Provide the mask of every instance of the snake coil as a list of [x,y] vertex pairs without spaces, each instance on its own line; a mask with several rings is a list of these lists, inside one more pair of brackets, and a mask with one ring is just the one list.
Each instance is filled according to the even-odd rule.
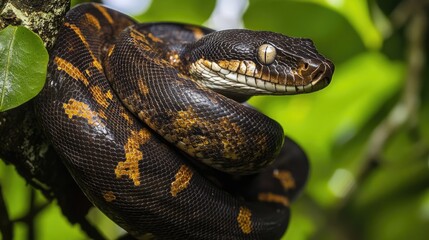
[[[305,183],[308,170],[307,159],[301,149],[287,137],[284,141],[283,130],[279,124],[253,109],[238,103],[254,94],[292,94],[319,90],[329,83],[333,70],[333,63],[318,54],[310,40],[292,38],[269,32],[257,32],[246,30],[215,31],[192,25],[168,23],[137,24],[125,15],[97,4],[82,4],[69,11],[51,55],[47,83],[35,103],[40,123],[75,180],[89,199],[110,218],[136,238],[153,237],[159,239],[280,239],[289,222],[289,204]],[[229,173],[244,175],[238,178]]]

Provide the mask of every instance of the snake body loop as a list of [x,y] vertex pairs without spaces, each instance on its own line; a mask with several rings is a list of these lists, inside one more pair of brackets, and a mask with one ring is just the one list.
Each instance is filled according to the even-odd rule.
[[[288,94],[315,91],[327,85],[333,72],[333,64],[319,54],[309,40],[289,38],[275,33],[241,30],[218,32],[193,25],[166,23],[136,24],[131,18],[97,4],[82,4],[69,11],[50,58],[48,81],[36,101],[36,109],[40,123],[75,180],[89,199],[109,217],[136,238],[151,236],[160,239],[280,239],[289,222],[289,204],[305,183],[308,167],[305,155],[288,137],[284,142],[283,131],[279,124],[258,112],[220,94],[237,99],[245,99],[254,94]],[[249,44],[243,44],[243,38],[250,38]],[[247,176],[235,177],[226,173],[233,173]],[[234,89],[241,89],[236,95]]]
[[[175,35],[172,31],[167,35],[163,31],[170,28],[170,24],[163,24],[164,29],[156,31],[152,25],[143,24],[131,26],[123,32],[110,52],[110,56],[106,62],[107,74],[115,90],[128,108],[151,128],[170,142],[194,158],[220,170],[231,173],[248,174],[259,170],[272,162],[278,154],[283,142],[283,131],[280,125],[274,121],[254,110],[205,88],[202,84],[194,81],[186,71],[186,66],[182,70],[171,63],[168,56],[175,56],[180,54],[179,43],[175,44],[171,42],[170,34]],[[176,65],[184,65],[178,55],[175,60]],[[169,40],[168,46],[172,45],[177,47],[172,49],[164,45]],[[186,47],[186,39],[179,42]],[[133,62],[123,57],[125,53]],[[180,31],[187,31],[185,24]]]

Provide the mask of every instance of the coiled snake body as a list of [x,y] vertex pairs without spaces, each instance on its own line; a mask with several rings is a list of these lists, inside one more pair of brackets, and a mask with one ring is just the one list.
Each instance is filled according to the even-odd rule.
[[[293,94],[321,89],[329,83],[333,70],[332,62],[319,55],[309,40],[289,38],[279,34],[244,30],[215,31],[205,28],[183,24],[163,23],[137,24],[127,16],[96,4],[84,4],[70,10],[51,55],[48,82],[36,101],[36,111],[43,127],[74,178],[89,199],[109,217],[137,238],[151,236],[160,239],[279,239],[288,225],[289,202],[304,183],[307,175],[307,164],[304,153],[287,138],[283,146],[283,131],[279,124],[256,111],[239,103],[254,94]],[[234,177],[224,172],[247,176]]]

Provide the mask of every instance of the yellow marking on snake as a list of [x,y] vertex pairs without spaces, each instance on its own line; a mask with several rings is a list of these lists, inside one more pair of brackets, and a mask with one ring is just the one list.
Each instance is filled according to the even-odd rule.
[[112,54],[114,50],[116,45],[112,45],[108,50],[108,56],[109,58]]
[[267,193],[259,193],[258,195],[258,199],[259,201],[268,202],[273,202],[281,204],[284,206],[289,206],[289,200],[287,197],[277,194],[269,192],[265,192]]
[[114,22],[111,16],[108,12],[107,9],[99,5],[94,5],[99,11],[106,19],[110,24],[114,24],[112,23]]
[[239,69],[240,65],[240,61],[238,60],[231,60],[229,61],[228,70],[235,72]]
[[223,139],[221,140],[223,147],[224,157],[229,159],[234,160],[240,159],[240,156],[237,150],[237,146],[243,144],[246,140],[244,136],[241,134],[241,130],[239,126],[235,123],[230,121],[227,117],[220,118],[220,122],[219,126],[223,128],[225,132],[229,132],[229,136],[232,136],[229,138],[233,138],[236,140],[234,141]]
[[192,170],[187,166],[183,164],[179,169],[175,175],[175,179],[171,184],[171,190],[170,192],[173,197],[176,197],[178,193],[186,189],[189,185],[192,178],[193,174]]
[[85,13],[85,16],[90,26],[94,26],[98,31],[99,29],[100,31],[101,27],[100,23],[97,18],[93,15],[89,13]]
[[224,69],[228,69],[229,65],[229,61],[227,60],[219,60],[221,61],[217,61],[219,62],[217,63],[220,67]]
[[222,142],[225,155],[225,156],[223,157],[228,158],[232,160],[236,160],[239,159],[239,155],[235,150],[236,147],[235,144],[228,140],[224,139],[221,140]]
[[280,182],[285,190],[289,190],[295,188],[296,184],[295,185],[295,181],[292,175],[289,171],[281,170],[276,169],[276,170],[273,171],[273,177],[277,178]]
[[240,207],[239,213],[237,217],[237,221],[240,228],[243,233],[247,234],[251,233],[252,229],[252,224],[251,217],[252,215],[251,210],[245,207]]
[[[149,52],[153,52],[155,51],[152,46],[155,45],[148,41],[148,37],[149,38],[153,41],[154,36],[150,34],[144,34],[140,32],[133,28],[131,28],[130,32],[130,36],[131,38],[138,47],[144,51]],[[157,65],[164,67],[165,66],[171,66],[170,60],[166,60],[166,59],[159,57],[151,57],[151,61]]]
[[111,191],[108,191],[103,194],[103,198],[104,198],[106,202],[114,202],[112,201],[116,200],[116,198],[115,194]]
[[128,113],[124,112],[121,112],[120,114],[128,123],[132,124],[132,120]]
[[175,144],[179,148],[192,156],[196,156],[200,152],[204,152],[208,150],[206,149],[212,148],[206,136],[196,135],[190,135],[190,131],[192,131],[193,127],[200,128],[209,128],[213,123],[206,121],[198,116],[191,108],[190,108],[186,110],[174,111],[167,111],[165,115],[169,118],[174,119],[171,124],[167,124],[156,121],[151,121],[150,119],[150,115],[144,111],[139,111],[138,115],[140,119],[148,119],[149,121],[146,122],[149,127],[153,129],[158,129],[160,134],[168,141]]
[[105,93],[105,97],[111,100],[113,99],[113,95],[111,91],[109,90]]
[[123,176],[128,176],[128,178],[132,180],[135,186],[140,186],[140,175],[138,163],[143,159],[143,153],[140,149],[140,146],[144,145],[150,138],[150,133],[147,129],[142,129],[138,131],[131,131],[130,136],[127,140],[127,142],[124,146],[125,156],[125,160],[118,163],[115,169],[115,173],[117,178],[121,178]]
[[[244,74],[249,73],[245,70],[246,69],[250,68],[252,72],[253,71],[257,71],[256,65],[251,61],[229,60],[221,60],[216,63],[222,68],[231,71],[241,73],[239,74]],[[204,62],[203,63],[204,65],[208,67],[209,64]],[[246,68],[245,69],[241,69],[244,68]],[[249,75],[254,75],[252,74],[251,74]],[[243,67],[242,65],[243,63]]]
[[74,117],[78,117],[86,119],[89,125],[94,126],[103,126],[99,114],[96,112],[91,110],[89,106],[85,103],[78,101],[74,99],[69,99],[68,103],[63,103],[63,108],[65,112],[71,120]]
[[174,131],[173,134],[168,134],[173,142],[180,140],[177,144],[177,147],[189,153],[190,155],[195,156],[199,152],[204,152],[206,148],[210,147],[209,142],[205,136],[195,135],[190,135],[189,132],[192,128],[192,127],[203,128],[210,126],[210,123],[199,117],[195,112],[195,111],[190,108],[185,110],[178,111],[174,122],[173,123],[173,127]]
[[93,60],[92,65],[97,68],[100,72],[103,72],[103,70],[102,66],[100,62],[95,56],[91,50],[89,44],[81,31],[79,27],[78,28],[75,24],[71,24],[67,22],[63,24],[67,27],[68,27],[74,31],[75,33],[80,39],[90,54]]
[[154,42],[162,43],[163,41],[163,40],[155,36],[151,33],[148,33],[148,37]]
[[102,107],[107,108],[109,105],[110,104],[108,100],[112,100],[113,96],[109,89],[105,94],[99,86],[91,86],[90,89],[90,91],[93,97],[97,102],[97,103],[101,105]]
[[67,22],[66,23],[65,21],[64,26],[68,27],[74,31],[75,33],[80,39],[85,46],[89,46],[89,45],[86,39],[81,31],[79,27],[78,28],[75,24],[71,24]]
[[133,39],[134,43],[138,45],[139,47],[145,51],[151,51],[152,49],[152,48],[145,35],[133,28],[131,28],[130,35],[131,38]]
[[137,82],[139,89],[140,93],[143,95],[147,95],[149,93],[149,89],[147,85],[145,84],[143,79],[138,80]]
[[191,109],[189,108],[190,109],[178,111],[177,113],[177,117],[174,124],[175,125],[181,128],[183,128],[185,129],[197,124],[199,118],[197,114]]
[[194,35],[194,36],[196,39],[197,40],[201,38],[205,35],[203,31],[199,28],[191,26],[188,26],[184,27],[192,31]]
[[93,66],[97,68],[100,72],[103,72],[103,68],[99,60],[93,55],[92,51],[90,51],[91,55],[93,58],[93,63],[92,61]]
[[82,81],[85,86],[87,86],[89,85],[89,81],[88,80],[85,76],[79,69],[69,62],[61,58],[56,56],[54,59],[54,61],[57,65],[57,69],[63,71],[71,77],[76,80],[78,80]]
[[104,110],[102,109],[101,108],[98,112],[99,117],[104,119],[107,120],[107,116]]
[[[175,143],[178,148],[186,152],[192,156],[196,156],[201,158],[202,154],[213,148],[222,147],[223,157],[228,159],[235,160],[240,158],[239,150],[238,146],[245,143],[245,137],[242,133],[240,127],[235,123],[224,117],[215,122],[207,120],[198,115],[192,108],[169,113],[168,113],[174,120],[171,125],[162,125],[155,122],[147,124],[160,130],[161,135],[170,142]],[[227,139],[223,139],[214,134],[210,136],[190,134],[190,131],[195,128],[204,129],[209,129],[213,128],[213,124],[217,124],[221,129],[219,130],[222,134],[227,136]],[[138,116],[144,119],[146,119],[143,113]],[[208,161],[212,159],[203,157]]]

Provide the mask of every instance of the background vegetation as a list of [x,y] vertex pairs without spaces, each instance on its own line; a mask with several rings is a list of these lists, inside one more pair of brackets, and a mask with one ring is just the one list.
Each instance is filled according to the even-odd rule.
[[[288,135],[297,141],[307,152],[311,162],[311,174],[306,190],[292,207],[291,223],[284,239],[427,239],[429,233],[429,93],[429,68],[426,59],[428,52],[428,25],[429,2],[423,0],[250,0],[242,18],[244,25],[248,29],[271,30],[293,36],[307,37],[313,39],[319,51],[332,60],[336,66],[334,77],[330,86],[322,91],[307,95],[276,97],[255,97],[249,102],[264,113],[280,122]],[[210,16],[215,6],[215,1],[187,0],[154,0],[147,11],[135,17],[143,21],[170,20],[200,24],[204,24]],[[38,206],[43,206],[47,203],[43,196],[33,190],[17,175],[12,166],[7,166],[0,162],[0,181],[11,219],[19,219],[27,213],[30,199]],[[36,239],[82,239],[86,238],[79,228],[69,224],[55,204],[50,204],[37,214],[35,223]],[[90,217],[109,236],[117,236],[121,231],[94,209]],[[27,226],[23,218],[15,228],[16,239],[26,239]]]

